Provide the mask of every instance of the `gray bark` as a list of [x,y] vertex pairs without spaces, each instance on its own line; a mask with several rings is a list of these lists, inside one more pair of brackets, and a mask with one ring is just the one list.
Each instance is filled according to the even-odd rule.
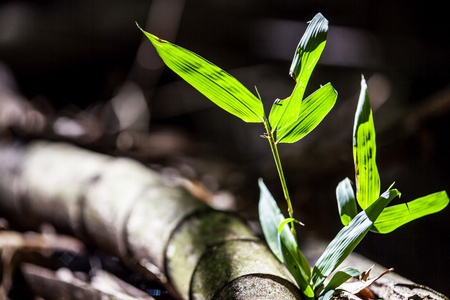
[[21,225],[34,226],[48,221],[61,230],[70,232],[81,239],[90,241],[100,248],[121,258],[127,265],[145,272],[154,274],[163,284],[169,281],[181,298],[204,299],[219,298],[272,299],[275,292],[282,299],[299,299],[300,295],[287,276],[283,267],[260,240],[252,233],[241,219],[233,215],[213,210],[180,187],[167,186],[157,173],[130,159],[116,158],[94,153],[65,144],[42,142],[35,142],[25,146],[5,143],[0,148],[0,212]]

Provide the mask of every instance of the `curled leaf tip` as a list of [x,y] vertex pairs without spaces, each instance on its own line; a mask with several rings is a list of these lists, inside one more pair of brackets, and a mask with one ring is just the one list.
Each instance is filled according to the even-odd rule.
[[363,88],[367,89],[367,83],[364,75],[362,73],[361,75],[361,87],[365,87]]
[[281,105],[281,103],[282,99],[277,98],[274,102],[275,105]]
[[141,30],[143,33],[144,31],[138,23],[136,20],[135,23],[139,30]]

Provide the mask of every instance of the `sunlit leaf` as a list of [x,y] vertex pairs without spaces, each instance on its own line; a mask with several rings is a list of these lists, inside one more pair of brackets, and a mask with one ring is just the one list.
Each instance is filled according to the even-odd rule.
[[[332,85],[328,83],[316,91],[302,102],[299,116],[296,121],[291,123],[284,128],[277,131],[276,135],[277,143],[293,143],[301,139],[309,133],[320,123],[333,107],[337,98],[337,94]],[[284,105],[280,103],[279,105]]]
[[220,68],[198,55],[188,50],[157,37],[139,28],[147,37],[153,45],[164,62],[168,67],[210,100],[223,109],[247,122],[263,122],[264,118],[264,112],[262,102],[257,98],[235,78]]
[[293,60],[291,65],[290,74],[297,82],[290,97],[284,100],[283,106],[278,99],[272,107],[269,117],[269,121],[274,131],[282,129],[291,123],[296,121],[299,115],[302,102],[305,90],[313,70],[317,63],[325,46],[328,29],[328,20],[319,13],[310,22],[296,49]]
[[343,226],[347,226],[350,222],[357,214],[357,209],[356,202],[352,186],[350,181],[347,177],[339,183],[336,189],[336,195],[338,206],[339,213]]
[[322,291],[319,296],[319,300],[327,300],[331,298],[337,288],[347,281],[351,278],[357,276],[359,276],[359,271],[356,269],[351,267],[347,267],[343,269],[336,272]]
[[[284,99],[276,99],[273,104],[270,111],[269,116],[269,123],[271,124],[273,132],[274,131],[279,129],[277,128],[283,127],[278,125],[278,123],[285,112],[286,109],[291,100],[292,95]],[[286,119],[290,118],[294,120],[297,118],[297,114],[300,108],[301,101],[299,101],[297,106],[294,106],[291,113],[286,113],[287,117],[283,117]]]
[[367,90],[367,85],[363,76],[361,82],[361,90],[354,122],[353,137],[353,154],[355,166],[356,180],[356,198],[361,208],[365,209],[378,199],[380,191],[380,179],[376,163],[376,151],[375,130],[369,96]]
[[277,205],[273,197],[261,179],[260,178],[259,183],[260,190],[259,213],[260,221],[264,236],[270,248],[274,254],[287,268],[291,273],[304,294],[310,298],[314,298],[314,293],[309,283],[311,274],[309,263],[299,249],[295,238],[286,223],[292,222],[295,219],[285,219]]
[[342,229],[330,243],[316,263],[313,269],[312,276],[312,280],[314,289],[323,284],[324,279],[331,274],[344,260],[354,249],[369,231],[376,219],[393,198],[399,195],[398,191],[394,189],[391,189],[382,194],[370,207],[356,215],[349,224]]
[[372,231],[380,233],[388,233],[409,222],[427,215],[435,213],[445,208],[449,203],[449,199],[447,193],[444,191],[440,191],[414,200],[409,202],[385,208],[375,222]]
[[[290,69],[290,74],[297,82],[297,78],[302,76],[302,72],[309,72],[309,69],[314,67],[322,52],[327,38],[328,28],[328,21],[321,13],[317,13],[310,22],[296,49]],[[312,55],[311,64],[304,63]]]
[[294,222],[303,226],[305,225],[301,222],[293,218],[287,218],[282,222],[280,223],[278,227],[278,232],[280,236],[281,234],[283,229],[286,224]]

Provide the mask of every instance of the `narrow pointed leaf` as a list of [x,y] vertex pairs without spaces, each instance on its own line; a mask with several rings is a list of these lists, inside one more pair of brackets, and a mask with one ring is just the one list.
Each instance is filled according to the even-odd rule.
[[330,289],[335,289],[342,285],[342,284],[350,279],[350,278],[355,277],[360,275],[360,273],[357,269],[350,267],[346,267],[336,272],[328,283],[325,288],[325,290]]
[[287,218],[282,222],[280,223],[278,227],[278,232],[280,236],[281,234],[283,229],[286,224],[294,222],[303,226],[305,225],[301,222],[293,218]]
[[223,109],[247,122],[263,122],[264,116],[263,106],[260,100],[257,98],[235,78],[220,68],[198,55],[188,50],[157,37],[139,28],[147,37],[153,45],[164,62],[168,67],[210,100]]
[[356,202],[352,186],[350,181],[347,177],[339,183],[336,189],[336,195],[339,213],[341,221],[344,226],[347,226],[350,222],[357,214],[357,209]]
[[292,275],[297,283],[302,292],[306,299],[314,299],[314,292],[310,284],[311,272],[309,264],[304,256],[299,249],[296,241],[294,237],[286,223],[282,228],[281,234],[279,236],[279,248],[282,255],[283,263]]
[[316,263],[313,269],[312,276],[312,280],[314,289],[323,284],[325,278],[331,274],[344,260],[354,249],[369,231],[375,221],[382,211],[389,203],[394,198],[399,195],[398,191],[394,189],[387,191],[380,196],[378,200],[365,210],[356,215],[350,223],[342,229],[330,243]]
[[320,123],[333,107],[337,98],[337,94],[332,85],[328,83],[316,91],[302,102],[299,116],[296,121],[291,123],[283,129],[277,131],[276,135],[277,143],[294,143],[301,139],[309,133]]
[[339,286],[340,286],[351,278],[357,276],[359,276],[359,271],[356,269],[351,267],[347,267],[343,269],[336,272],[320,294],[319,299],[320,300],[327,300],[331,298],[331,297]]
[[[306,259],[298,249],[298,247],[294,237],[288,226],[286,221],[280,210],[273,197],[261,179],[259,179],[260,194],[259,209],[259,217],[264,236],[269,247],[276,257],[286,266],[293,276],[305,295],[309,297],[314,297],[314,294],[309,284],[311,272],[310,267]],[[281,227],[280,234],[279,231],[280,226]]]
[[260,197],[258,206],[258,210],[260,222],[264,236],[269,247],[275,256],[283,263],[283,258],[281,252],[279,248],[278,237],[279,235],[278,230],[279,224],[281,224],[285,219],[278,206],[276,202],[261,178],[258,182],[260,190]]
[[361,83],[361,90],[359,98],[357,110],[355,116],[353,135],[353,154],[355,166],[356,180],[356,199],[363,210],[370,206],[374,202],[378,199],[380,191],[380,179],[376,163],[376,150],[375,131],[372,112],[366,82],[363,76]]
[[328,28],[328,21],[321,13],[317,13],[314,17],[310,22],[296,49],[293,60],[291,65],[289,74],[297,81],[297,78],[301,76],[302,72],[306,71],[311,64],[304,63],[305,55],[312,56],[315,58],[312,64],[316,63],[322,52],[327,38]]
[[414,220],[430,214],[438,212],[446,207],[449,203],[449,199],[447,194],[444,190],[440,192],[434,193],[409,202],[385,208],[375,222],[372,231],[380,233],[388,233],[393,231],[399,227]]
[[289,124],[297,120],[307,84],[325,46],[328,29],[328,20],[319,13],[311,21],[301,39],[295,52],[290,71],[290,75],[296,80],[296,84],[290,97],[282,101],[276,100],[271,110],[269,117],[269,121],[274,131],[282,129]]

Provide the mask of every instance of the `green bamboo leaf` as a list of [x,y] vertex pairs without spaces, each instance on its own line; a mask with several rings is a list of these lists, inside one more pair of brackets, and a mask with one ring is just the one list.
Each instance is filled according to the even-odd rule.
[[353,154],[355,166],[356,180],[356,198],[360,206],[364,210],[378,199],[380,191],[380,179],[376,163],[376,150],[375,131],[372,112],[370,105],[370,101],[367,89],[367,85],[363,76],[361,82],[361,90],[354,122],[353,137]]
[[298,248],[295,238],[286,223],[292,222],[295,219],[285,219],[277,205],[273,197],[261,179],[259,179],[260,195],[259,207],[258,207],[261,226],[266,240],[269,247],[274,254],[287,268],[291,273],[304,294],[309,299],[314,299],[314,293],[310,285],[310,280],[311,272],[309,264],[304,256]]
[[299,115],[296,121],[291,123],[284,128],[277,131],[276,135],[277,143],[293,143],[298,141],[309,133],[320,123],[333,107],[337,98],[337,93],[329,82],[316,91],[302,102]]
[[350,222],[357,214],[357,209],[356,202],[353,190],[349,179],[345,177],[345,179],[341,181],[338,185],[336,189],[336,196],[338,205],[338,209],[341,221],[344,226],[347,226]]
[[441,191],[414,200],[409,202],[385,208],[375,222],[372,231],[385,234],[393,231],[399,227],[414,220],[430,214],[438,212],[445,208],[449,203],[449,198],[446,191]]
[[235,78],[220,68],[198,55],[188,50],[157,37],[137,27],[144,33],[153,45],[164,62],[168,67],[210,100],[223,109],[247,122],[263,122],[264,118],[264,110],[261,101],[257,98]]
[[281,252],[279,248],[278,238],[279,234],[278,231],[279,224],[281,224],[285,219],[278,206],[276,202],[270,192],[267,188],[262,179],[258,179],[258,183],[260,190],[260,197],[258,206],[258,210],[260,222],[264,236],[269,247],[275,256],[283,263],[283,258]]
[[319,296],[319,300],[326,300],[330,299],[338,287],[340,286],[351,278],[360,275],[359,271],[356,269],[351,267],[347,267],[336,272],[322,291]]
[[[296,49],[293,60],[291,65],[289,74],[297,81],[297,77],[301,77],[302,72],[312,72],[312,70],[306,70],[311,66],[315,66],[322,52],[326,42],[328,30],[328,21],[321,13],[317,13],[310,22]],[[303,63],[309,58],[309,55],[313,57],[310,64]]]
[[311,270],[309,264],[306,259],[302,253],[299,249],[296,241],[294,237],[286,223],[282,229],[281,233],[278,238],[279,248],[282,255],[283,263],[292,275],[297,283],[303,294],[307,299],[314,299],[314,292],[310,284]]
[[305,225],[301,222],[293,218],[286,218],[284,221],[279,224],[278,229],[278,234],[281,235],[283,229],[286,224],[294,222],[303,226]]
[[[291,123],[296,121],[300,112],[300,109],[306,87],[313,70],[317,63],[325,46],[328,29],[328,20],[319,13],[310,22],[296,49],[290,70],[290,74],[297,82],[290,97],[284,100],[277,99],[272,107],[269,117],[269,121],[274,131],[282,129]],[[283,102],[283,105],[279,105]]]
[[372,205],[355,216],[347,226],[343,227],[333,240],[332,240],[314,266],[312,274],[312,279],[314,290],[321,285],[322,285],[326,277],[330,275],[344,260],[355,248],[371,228],[373,224],[382,211],[389,203],[393,199],[400,194],[396,189],[391,189],[382,194]]

